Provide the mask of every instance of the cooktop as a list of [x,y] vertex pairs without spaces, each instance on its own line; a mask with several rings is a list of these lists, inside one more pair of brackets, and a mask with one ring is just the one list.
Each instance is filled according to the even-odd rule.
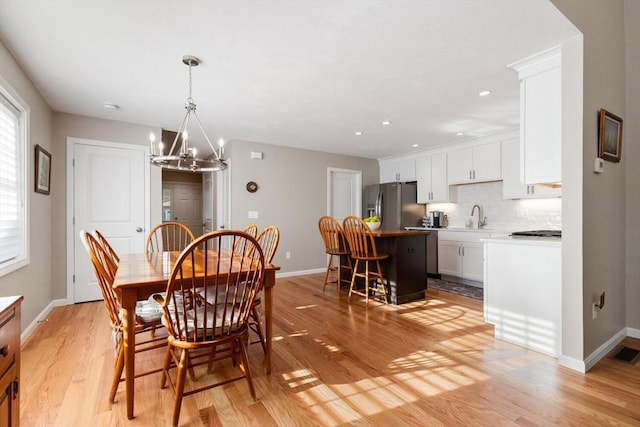
[[522,231],[512,232],[510,236],[516,236],[537,237],[562,237],[562,230],[534,230],[532,231]]

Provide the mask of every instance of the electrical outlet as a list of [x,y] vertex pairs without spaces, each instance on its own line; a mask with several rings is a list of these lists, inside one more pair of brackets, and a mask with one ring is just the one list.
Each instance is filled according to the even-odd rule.
[[292,258],[291,257],[291,252],[286,252],[285,254],[285,258],[288,259]]
[[599,302],[594,302],[592,305],[592,319],[596,319],[598,315],[599,307]]

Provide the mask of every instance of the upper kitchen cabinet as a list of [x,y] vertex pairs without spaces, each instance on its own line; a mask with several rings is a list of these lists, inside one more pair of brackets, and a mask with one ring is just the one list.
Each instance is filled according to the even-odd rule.
[[407,160],[402,160],[380,161],[380,183],[415,181],[416,179],[416,164],[415,159],[405,159]]
[[465,149],[453,151],[449,152],[447,156],[447,176],[449,185],[473,183],[493,181],[502,179],[501,164],[501,147],[499,142],[475,146]]
[[545,186],[526,184],[522,183],[520,171],[520,141],[516,138],[502,143],[502,163],[503,185],[503,199],[510,199],[540,198],[551,197],[561,197],[561,188],[554,188]]
[[543,52],[510,65],[518,73],[520,81],[520,143],[522,152],[521,161],[521,168],[522,180],[524,184],[549,184],[553,185],[561,183],[561,109],[562,105],[561,82],[561,55],[560,46]]
[[454,193],[451,195],[447,180],[447,153],[442,153],[429,156],[421,157],[416,160],[417,198],[417,203],[431,203],[455,201]]

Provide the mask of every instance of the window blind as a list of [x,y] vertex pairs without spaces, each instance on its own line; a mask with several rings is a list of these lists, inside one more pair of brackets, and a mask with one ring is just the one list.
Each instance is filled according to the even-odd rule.
[[0,95],[0,266],[5,263],[14,259],[21,255],[24,244],[22,240],[24,236],[23,229],[24,225],[23,221],[22,178],[20,159],[19,135],[20,113],[4,96]]

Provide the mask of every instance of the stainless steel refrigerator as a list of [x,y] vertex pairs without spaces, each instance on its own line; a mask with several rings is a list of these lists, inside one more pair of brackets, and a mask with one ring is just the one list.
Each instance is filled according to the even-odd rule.
[[422,219],[425,215],[425,204],[417,204],[417,185],[414,181],[405,183],[395,182],[389,183],[372,185],[365,187],[363,217],[367,217],[377,215],[382,221],[381,228],[386,229],[404,229],[404,227],[418,227],[422,226]]

